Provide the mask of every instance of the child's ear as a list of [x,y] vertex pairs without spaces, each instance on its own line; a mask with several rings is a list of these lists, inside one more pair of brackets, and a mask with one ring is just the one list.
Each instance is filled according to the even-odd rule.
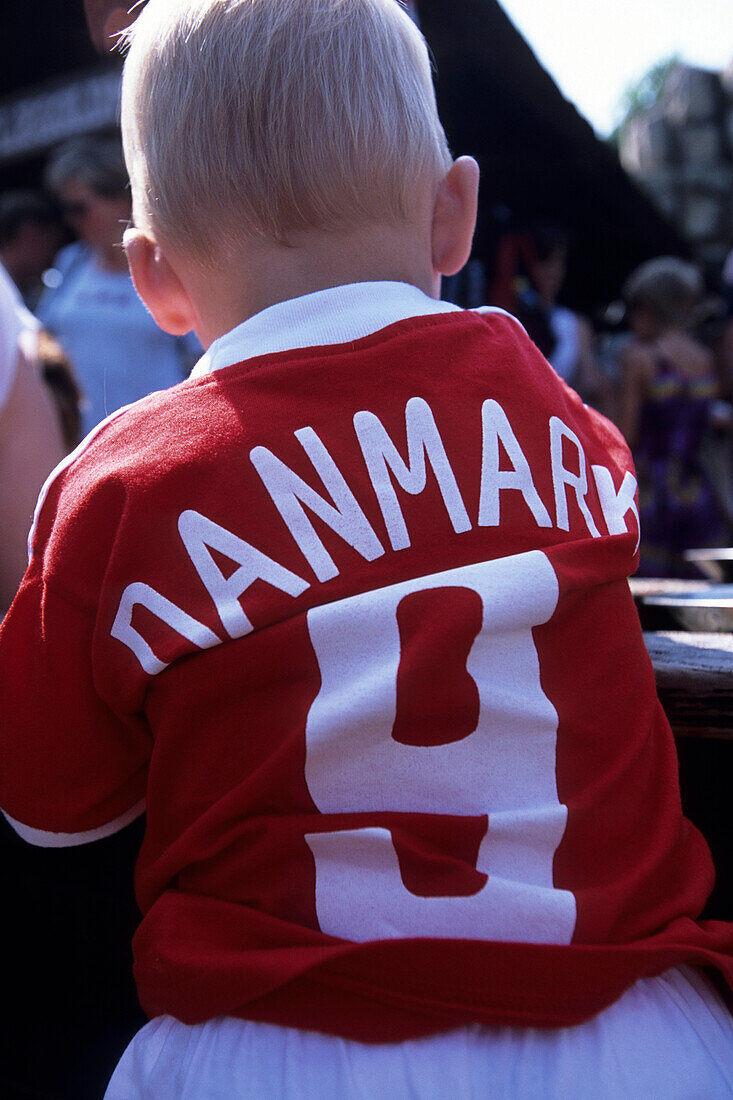
[[183,283],[158,243],[141,229],[126,229],[124,236],[124,246],[133,282],[138,293],[160,328],[173,335],[182,335],[195,328],[196,314],[192,301]]
[[432,227],[432,262],[435,273],[447,276],[457,273],[467,261],[470,255],[477,214],[479,175],[479,166],[472,157],[462,156],[456,160],[438,186],[434,208]]

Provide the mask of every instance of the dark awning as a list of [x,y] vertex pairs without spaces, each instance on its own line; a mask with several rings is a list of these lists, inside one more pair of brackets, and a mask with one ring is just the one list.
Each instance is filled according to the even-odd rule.
[[[505,225],[547,219],[562,223],[573,232],[576,243],[565,296],[569,303],[590,310],[614,297],[624,277],[638,263],[658,253],[685,253],[685,244],[621,168],[614,151],[605,145],[559,90],[496,0],[417,0],[418,16],[436,62],[438,105],[454,152],[476,155],[483,172],[475,255],[491,265],[497,238]],[[8,32],[0,37],[0,123],[5,121],[5,153],[0,149],[0,188],[18,180],[18,157],[27,156],[35,174],[44,148],[84,125],[94,129],[113,121],[114,62],[101,60],[90,39],[83,0],[4,0],[3,21]],[[87,0],[88,7],[102,13],[119,5],[113,0]]]
[[590,309],[616,296],[622,280],[635,265],[652,256],[669,252],[686,253],[686,245],[622,169],[614,150],[604,143],[560,91],[496,0],[419,0],[421,27],[430,45],[436,63],[438,105],[454,154],[471,153],[482,167],[481,216],[474,251],[489,260],[500,225],[497,216],[511,216],[514,226],[546,218],[570,228],[576,241],[566,296],[572,304]]

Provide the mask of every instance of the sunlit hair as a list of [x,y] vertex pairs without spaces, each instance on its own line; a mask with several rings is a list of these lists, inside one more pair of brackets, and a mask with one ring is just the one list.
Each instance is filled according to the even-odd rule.
[[675,257],[660,257],[646,262],[636,269],[624,284],[623,295],[629,311],[644,308],[652,312],[665,325],[686,324],[691,311],[702,295],[704,288],[702,277],[695,266]]
[[372,222],[399,224],[410,218],[420,182],[438,183],[452,162],[437,114],[427,47],[418,30],[397,0],[150,0],[122,43],[128,48],[122,87],[122,131],[133,193],[135,223],[159,233],[204,261],[239,236],[260,236],[288,244],[303,230],[349,228]]

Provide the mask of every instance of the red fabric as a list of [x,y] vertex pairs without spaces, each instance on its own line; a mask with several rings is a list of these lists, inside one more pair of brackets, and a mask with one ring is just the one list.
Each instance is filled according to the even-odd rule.
[[[591,466],[605,466],[617,492],[632,462],[620,435],[559,380],[515,322],[499,315],[451,314],[405,321],[351,344],[279,353],[236,365],[149,398],[105,426],[51,486],[38,518],[32,563],[0,635],[0,703],[5,734],[0,803],[12,818],[35,830],[76,834],[105,827],[146,797],[148,821],[136,882],[144,919],[135,942],[136,974],[145,1010],[195,1022],[224,1012],[377,1041],[423,1034],[470,1020],[546,1026],[578,1023],[614,1000],[635,980],[686,961],[716,966],[732,981],[733,932],[729,925],[694,923],[713,885],[712,861],[702,838],[681,815],[673,740],[661,709],[626,579],[635,566],[636,524],[629,512],[626,533],[609,534]],[[348,834],[390,839],[406,896],[420,913],[446,898],[471,905],[492,878],[475,865],[485,837],[492,841],[493,809],[406,811],[379,790],[390,779],[367,767],[352,806],[322,811],[344,758],[372,719],[369,689],[354,712],[345,698],[343,743],[333,763],[319,763],[327,794],[315,793],[307,728],[323,699],[325,657],[316,651],[315,624],[341,623],[333,660],[351,645],[349,610],[415,579],[520,557],[538,550],[557,589],[555,610],[531,629],[531,647],[518,650],[516,700],[509,681],[501,720],[521,738],[557,712],[554,784],[567,821],[550,848],[551,883],[529,878],[528,943],[413,934],[366,943],[322,932],[316,892],[321,840]],[[471,660],[488,596],[449,581],[406,593],[397,606],[396,714],[391,736],[410,762],[470,741],[481,707]],[[323,580],[285,523],[251,455],[263,446],[326,500],[330,499],[302,443],[311,427],[385,552],[370,556],[306,511],[335,572]],[[409,543],[396,551],[353,426],[355,413],[370,411],[406,460],[406,406],[416,396],[429,406],[469,520],[467,528],[444,501],[445,487],[429,464],[424,488],[395,488]],[[242,539],[303,584],[296,594],[257,578],[237,602],[254,629],[232,639],[181,535],[182,516],[193,511],[236,538],[210,553],[223,585],[242,568]],[[526,459],[541,503],[534,513],[522,491],[501,489],[499,524],[481,527],[483,403],[501,407]],[[195,643],[140,602],[128,624],[167,668],[152,675],[112,629],[131,585],[145,585],[198,623]],[[568,518],[564,526],[551,467],[550,421],[554,416],[575,436],[559,443],[567,476],[588,476],[583,510],[574,489],[560,487]],[[525,711],[521,676],[531,677],[537,660],[542,712]],[[555,926],[564,898],[576,908],[567,943]],[[531,778],[534,748],[516,757]],[[502,442],[499,468],[512,471]],[[476,774],[476,788],[496,777]]]
[[[328,943],[319,935],[222,904],[215,916],[220,938],[214,946],[208,926],[213,914],[208,901],[192,897],[181,907],[169,895],[156,914],[155,928],[143,925],[136,949],[146,962],[137,969],[141,1001],[148,1014],[173,1013],[185,1022],[194,1023],[221,1013],[331,1033],[370,1042],[398,1041],[473,1022],[495,1025],[550,1027],[581,1024],[617,999],[635,981],[683,963],[720,967],[729,985],[733,977],[733,927],[723,922],[694,923],[682,917],[658,935],[633,944],[555,946],[456,940],[391,940],[366,944]],[[242,942],[251,945],[247,969],[247,1001],[242,1004]],[[211,948],[204,954],[200,951],[203,941]]]

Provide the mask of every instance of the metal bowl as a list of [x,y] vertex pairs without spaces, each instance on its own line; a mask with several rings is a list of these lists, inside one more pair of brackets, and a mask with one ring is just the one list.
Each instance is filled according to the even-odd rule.
[[684,552],[683,556],[685,560],[696,565],[707,578],[716,583],[733,582],[733,548],[711,548],[707,549],[692,549]]
[[666,609],[677,622],[688,631],[701,633],[714,632],[733,632],[733,584],[724,584],[693,592],[667,592],[643,597],[643,605]]

